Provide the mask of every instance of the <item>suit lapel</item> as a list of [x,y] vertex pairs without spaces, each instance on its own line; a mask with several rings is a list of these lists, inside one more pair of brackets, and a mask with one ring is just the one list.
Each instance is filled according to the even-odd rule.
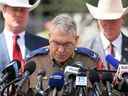
[[0,48],[0,58],[2,58],[0,61],[0,70],[4,68],[6,64],[8,64],[10,62],[9,55],[7,47],[5,40],[4,34],[2,32],[0,35],[0,43],[2,46]]
[[92,49],[94,49],[95,52],[97,52],[103,61],[105,69],[108,69],[108,66],[106,65],[108,65],[105,59],[106,55],[105,56],[105,51],[104,51],[101,39],[99,35],[100,34],[98,34],[93,42]]
[[126,36],[122,34],[122,47],[121,56],[122,54],[121,62],[123,63],[127,63],[128,61],[128,37],[126,37]]
[[30,49],[31,43],[30,39],[31,39],[30,35],[27,31],[25,34],[25,58],[27,58],[31,52],[33,50]]

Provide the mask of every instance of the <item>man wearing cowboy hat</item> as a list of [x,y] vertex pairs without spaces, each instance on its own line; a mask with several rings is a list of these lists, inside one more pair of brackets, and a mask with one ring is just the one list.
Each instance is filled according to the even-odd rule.
[[0,35],[0,45],[1,43],[0,52],[0,58],[3,58],[0,61],[0,70],[2,70],[5,66],[7,64],[12,60],[14,59],[18,59],[19,60],[18,58],[14,58],[14,52],[12,51],[16,51],[14,49],[14,37],[19,37],[15,40],[17,40],[17,43],[21,52],[21,55],[22,59],[25,59],[28,54],[32,51],[43,46],[49,45],[48,44],[48,40],[44,38],[42,38],[38,36],[36,36],[30,33],[28,29],[28,31],[26,31],[26,27],[28,22],[29,16],[30,11],[37,7],[39,5],[40,1],[41,0],[36,1],[35,4],[31,5],[29,4],[29,0],[1,0],[0,3],[4,20],[4,27],[3,31]]
[[[40,1],[41,0],[38,0],[32,5],[29,4],[29,0],[0,0],[0,4],[2,13],[4,20],[4,26],[3,31],[4,32],[0,33],[0,71],[1,71],[5,68],[7,64],[14,59],[16,59],[20,61],[21,63],[21,71],[23,71],[24,67],[24,59],[26,59],[30,52],[41,47],[48,45],[48,40],[44,38],[39,37],[32,34],[28,31],[26,31],[26,27],[28,22],[29,16],[30,11],[37,7],[39,5]],[[9,96],[11,96],[10,94]]]
[[88,4],[86,4],[89,11],[96,20],[97,18],[98,24],[99,30],[100,30],[99,34],[92,39],[84,45],[92,49],[99,54],[104,62],[104,68],[110,70],[112,69],[113,71],[113,68],[109,66],[108,65],[105,59],[105,57],[109,54],[113,55],[113,57],[120,61],[122,63],[127,63],[128,61],[128,37],[125,36],[120,30],[123,23],[123,16],[128,12],[128,8],[123,8],[122,1],[120,0],[99,0],[98,5],[98,7],[95,7],[87,3]]

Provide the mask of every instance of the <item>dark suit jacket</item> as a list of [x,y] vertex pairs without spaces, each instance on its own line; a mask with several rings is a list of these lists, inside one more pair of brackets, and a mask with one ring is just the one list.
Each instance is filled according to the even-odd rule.
[[[30,52],[41,47],[49,45],[48,44],[48,40],[44,38],[34,35],[30,33],[26,32],[25,35],[25,43],[26,49],[27,51],[25,55],[27,55],[25,56],[29,55]],[[0,36],[0,70],[4,68],[6,64],[8,64],[10,61],[7,47],[5,42],[5,38],[3,33],[1,33]]]
[[[108,66],[106,66],[107,64],[105,60],[105,54],[104,50],[102,46],[103,46],[101,40],[100,36],[99,35],[99,34],[92,39],[87,42],[85,42],[84,47],[90,48],[91,49],[100,55],[106,67]],[[122,58],[121,59],[121,63],[128,63],[128,37],[126,37],[122,32],[122,45],[121,52]]]
[[25,45],[28,50],[29,48],[29,51],[32,51],[36,49],[40,48],[44,46],[47,46],[48,44],[48,40],[39,36],[34,35],[30,33],[26,32],[25,37]]

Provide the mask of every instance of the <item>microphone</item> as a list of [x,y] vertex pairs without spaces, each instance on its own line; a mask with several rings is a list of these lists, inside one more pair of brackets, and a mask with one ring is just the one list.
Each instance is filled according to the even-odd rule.
[[75,87],[75,92],[74,92],[76,96],[86,96],[86,92],[87,94],[86,90],[87,84],[87,80],[86,71],[88,70],[86,70],[84,65],[86,65],[82,63],[84,62],[78,61],[74,63],[74,64],[80,68],[77,75],[76,76],[75,85],[76,89]]
[[19,93],[21,89],[24,82],[29,79],[29,76],[35,71],[36,67],[36,63],[33,61],[28,62],[25,66],[25,70],[20,82],[18,83],[17,92],[19,91]]
[[118,89],[116,88],[118,90],[121,92],[128,92],[128,73],[126,72],[122,74],[122,79],[118,85]]
[[99,84],[100,82],[100,78],[98,73],[96,69],[93,69],[89,71],[89,79],[93,86],[94,86],[94,91],[95,89],[96,96],[101,96],[102,94],[100,90]]
[[36,91],[36,96],[43,96],[44,95],[43,82],[43,80],[42,82],[43,78],[46,74],[46,72],[42,70],[40,70],[37,75],[37,84],[36,89],[37,93]]
[[70,96],[74,94],[74,92],[73,92],[75,88],[74,85],[75,79],[76,81],[76,76],[78,73],[80,68],[77,66],[72,64],[67,66],[66,66],[64,71],[65,77],[65,81],[66,81],[63,89],[65,90],[63,92],[64,96]]
[[78,72],[80,68],[79,68],[75,66],[69,65],[65,67],[65,69],[64,73],[67,73],[78,74]]
[[128,72],[126,72],[122,74],[122,78],[125,79],[125,80],[128,85]]
[[[78,94],[76,95],[81,94],[85,94],[84,88],[85,89],[87,84],[87,80],[86,71],[87,71],[84,66],[83,62],[79,61],[77,61],[75,62],[74,63],[69,65],[65,67],[65,75],[66,83],[64,87],[65,91],[64,89],[64,94],[69,95],[73,95],[73,94],[75,95]],[[82,91],[83,92],[80,91],[81,89]],[[74,91],[75,89],[75,93]]]
[[117,76],[116,79],[117,79],[119,83],[114,86],[114,88],[120,91],[121,92],[128,92],[128,65],[126,65],[120,64],[117,71],[116,76]]
[[[79,61],[78,61],[74,62],[74,63],[69,65],[65,67],[65,71],[63,72],[67,75],[66,76],[70,77],[70,75],[72,75],[73,77],[73,74],[75,78],[76,76],[77,75],[84,74],[85,76],[84,72],[85,74],[87,70],[84,65],[83,62]],[[72,78],[72,79],[73,79],[74,78]],[[71,78],[70,78],[70,79],[71,79]]]
[[64,74],[65,72],[65,77],[66,81],[70,82],[74,82],[76,79],[76,75],[78,75],[80,68],[81,66],[82,68],[81,62],[76,62],[74,63],[69,65],[65,67]]
[[105,58],[108,64],[110,64],[116,69],[118,69],[118,67],[120,63],[121,62],[116,59],[111,55],[107,55]]
[[0,80],[0,85],[4,84],[5,82],[6,84],[10,82],[19,76],[18,73],[21,66],[21,64],[18,60],[14,60],[12,61],[8,64],[7,65],[2,71],[2,76]]
[[60,91],[64,85],[64,72],[60,71],[55,71],[57,72],[52,73],[50,77],[49,78],[48,84],[51,90],[52,88],[53,90],[53,95],[51,96],[55,96],[59,93],[57,92]]
[[75,82],[75,84],[79,86],[79,85],[84,86],[86,86],[86,82],[80,82],[78,81],[82,79],[86,81],[85,79],[88,79],[84,77],[86,77],[85,74],[86,76],[86,71],[88,71],[84,68],[84,64],[82,62],[78,61],[77,61],[75,62],[74,63],[69,65],[65,67],[65,71],[64,74],[65,72],[65,77],[66,81],[71,83]]
[[61,71],[57,71],[59,72],[54,72],[49,78],[48,85],[51,86],[49,87],[53,89],[54,88],[58,89],[56,90],[61,90],[62,86],[63,88],[64,82],[64,73]]
[[86,72],[88,70],[86,69],[85,68],[83,62],[79,61],[78,61],[74,62],[74,63],[69,65],[65,67],[65,69],[64,73],[68,73],[77,75],[79,72],[81,70]]
[[112,88],[111,84],[113,80],[113,77],[111,73],[109,72],[104,72],[103,75],[102,79],[103,83],[107,88],[107,90],[108,96],[112,96]]

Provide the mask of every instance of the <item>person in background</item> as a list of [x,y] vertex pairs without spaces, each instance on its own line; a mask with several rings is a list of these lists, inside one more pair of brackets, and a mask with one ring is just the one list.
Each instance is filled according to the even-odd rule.
[[4,26],[3,30],[0,34],[0,69],[1,71],[10,61],[15,60],[19,60],[21,62],[22,68],[20,69],[24,69],[24,59],[26,59],[30,52],[41,47],[48,45],[48,40],[44,38],[42,38],[33,34],[27,30],[26,29],[28,23],[29,17],[30,12],[39,5],[40,1],[41,0],[36,1],[35,4],[31,5],[29,4],[29,0],[1,0],[0,3],[2,13],[4,20]]
[[[123,24],[123,16],[127,14],[128,12],[128,8],[123,8],[122,1],[123,0],[99,0],[98,5],[98,7],[95,7],[87,3],[87,5],[86,3],[88,9],[91,14],[97,21],[98,26],[99,30],[99,34],[87,42],[84,43],[86,44],[82,46],[84,46],[93,50],[93,51],[98,53],[101,57],[104,63],[104,69],[111,70],[115,70],[114,66],[111,66],[111,64],[108,64],[108,63],[105,58],[106,58],[106,56],[110,54],[111,55],[115,58],[122,63],[128,64],[128,37],[124,35],[121,31],[121,28]],[[117,94],[116,96],[118,96]]]
[[[86,4],[89,11],[92,15],[97,21],[98,26],[99,30],[100,31],[98,35],[91,39],[90,42],[85,42],[85,46],[93,50],[101,55],[105,63],[105,56],[107,56],[109,54],[113,55],[116,59],[123,63],[127,63],[128,61],[128,45],[127,47],[128,40],[127,36],[126,36],[121,32],[121,28],[123,24],[123,16],[128,12],[128,8],[123,8],[122,2],[121,0],[117,0],[115,3],[114,0],[99,0],[98,7],[95,7],[87,3],[88,4]],[[107,67],[106,64],[105,67]],[[113,48],[110,48],[111,47]]]
[[[3,30],[0,34],[0,71],[1,71],[13,60],[18,60],[21,65],[20,71],[21,75],[23,71],[24,73],[25,60],[31,51],[32,51],[41,47],[48,45],[48,40],[44,38],[42,38],[33,34],[28,30],[27,32],[26,28],[28,23],[29,17],[30,12],[39,5],[40,1],[40,0],[37,1],[32,5],[29,4],[29,0],[0,0],[1,11],[4,19],[4,26]],[[15,87],[13,84],[12,89],[12,91],[7,91],[8,96],[14,96],[15,91]],[[24,92],[25,91],[24,89],[26,88],[23,88]]]

